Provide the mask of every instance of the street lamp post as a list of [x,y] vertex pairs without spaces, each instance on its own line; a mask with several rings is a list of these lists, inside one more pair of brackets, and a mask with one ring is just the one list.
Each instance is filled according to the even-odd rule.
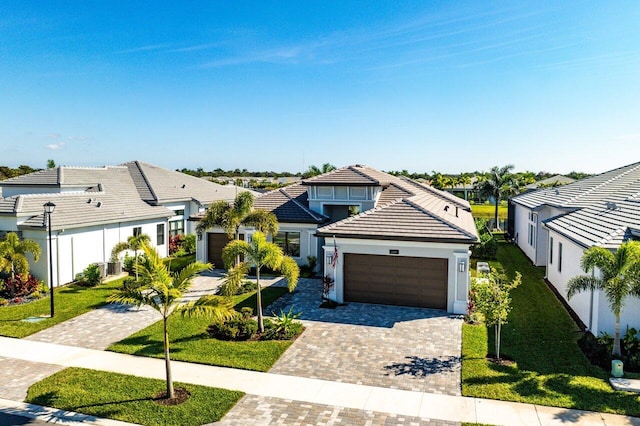
[[50,315],[52,319],[54,316],[54,296],[53,273],[52,250],[51,221],[51,215],[54,211],[56,205],[50,201],[45,203],[43,207],[47,218],[48,236],[49,265],[50,302]]

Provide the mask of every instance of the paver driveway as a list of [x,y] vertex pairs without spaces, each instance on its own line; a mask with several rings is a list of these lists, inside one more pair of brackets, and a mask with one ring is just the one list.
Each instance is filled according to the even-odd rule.
[[332,309],[319,308],[321,297],[321,284],[319,280],[301,279],[295,292],[284,296],[267,309],[267,313],[285,311],[293,306],[295,312],[302,311],[301,318],[307,328],[269,372],[399,389],[454,395],[461,395],[461,334],[462,318],[442,311],[429,309],[352,303]]

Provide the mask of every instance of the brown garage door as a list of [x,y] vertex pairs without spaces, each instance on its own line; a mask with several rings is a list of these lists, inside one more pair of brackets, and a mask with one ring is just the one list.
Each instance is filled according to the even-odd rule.
[[424,307],[440,309],[447,309],[448,265],[448,259],[376,255],[344,254],[344,296],[346,301]]
[[[232,240],[224,233],[208,233],[207,240],[207,261],[213,264],[215,269],[225,269],[224,263],[222,257],[222,249]],[[240,234],[239,236],[241,240],[244,240],[244,234]]]

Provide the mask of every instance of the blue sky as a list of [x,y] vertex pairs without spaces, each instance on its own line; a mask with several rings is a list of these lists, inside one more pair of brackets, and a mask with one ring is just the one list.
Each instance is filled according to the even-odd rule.
[[623,1],[413,2],[335,1],[294,2],[22,1],[3,0],[0,6],[0,164],[43,166],[50,157],[59,164],[88,166],[118,163],[138,159],[170,168],[237,168],[300,171],[312,164],[330,162],[338,166],[361,163],[385,170],[438,171],[449,173],[489,169],[492,165],[515,164],[517,170],[599,172],[640,160],[640,1]]

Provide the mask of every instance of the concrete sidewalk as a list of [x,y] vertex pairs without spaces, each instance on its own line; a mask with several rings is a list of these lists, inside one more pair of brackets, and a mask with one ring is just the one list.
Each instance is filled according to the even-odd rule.
[[[100,418],[85,414],[57,409],[38,405],[12,401],[10,400],[0,399],[0,424],[10,424],[8,423],[3,423],[3,420],[9,421],[13,424],[61,424],[70,426],[79,425],[114,426],[131,426],[134,424],[108,419]],[[6,420],[1,414],[8,414],[10,417]]]
[[[385,388],[258,372],[172,361],[174,381],[238,390],[254,395],[274,397],[288,400],[331,405],[362,410],[367,410],[450,421],[473,422],[497,425],[562,425],[567,423],[586,425],[640,425],[640,419],[631,417],[534,405]],[[164,360],[47,343],[0,337],[0,356],[68,367],[80,367],[164,380]]]

